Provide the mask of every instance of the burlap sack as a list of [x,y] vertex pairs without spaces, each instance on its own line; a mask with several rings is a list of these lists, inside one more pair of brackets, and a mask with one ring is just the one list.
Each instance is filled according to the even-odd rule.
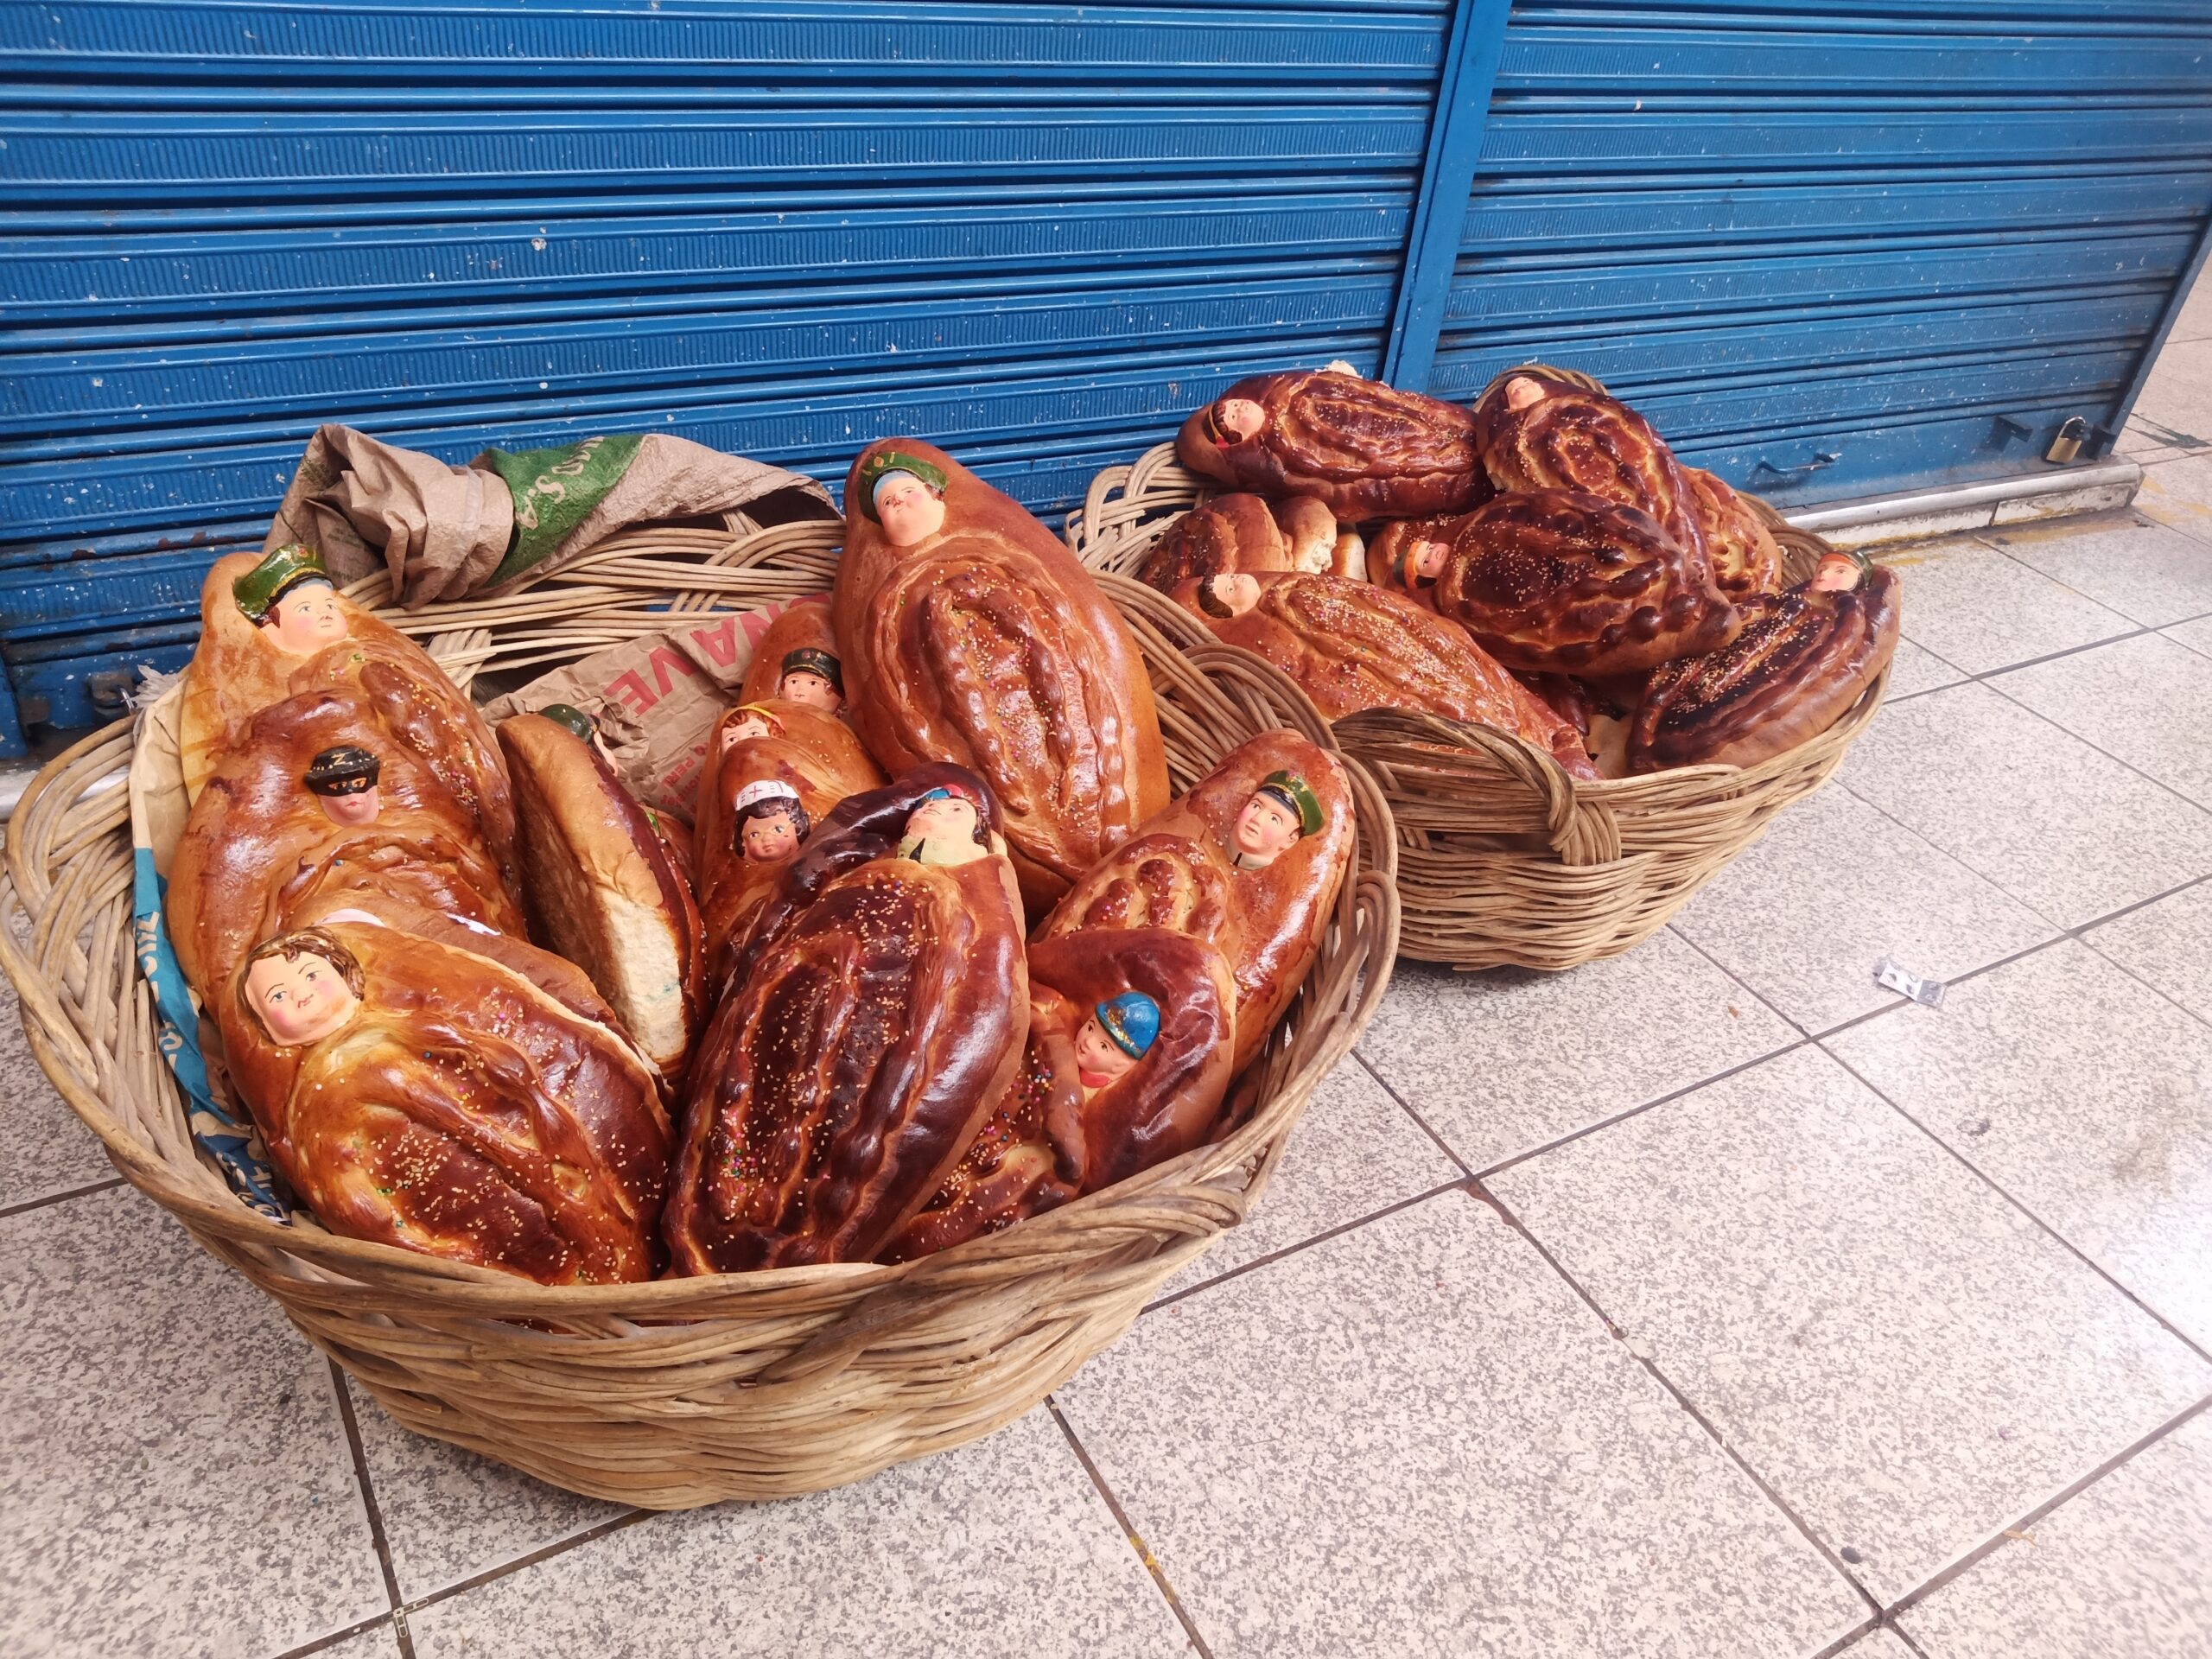
[[316,546],[334,574],[349,582],[388,568],[395,591],[407,607],[519,588],[552,573],[608,535],[629,525],[711,516],[743,509],[760,524],[837,516],[828,491],[810,478],[665,435],[607,435],[556,448],[517,452],[487,450],[465,468],[385,443],[342,425],[325,425],[312,436],[264,541],[264,551],[296,540]]

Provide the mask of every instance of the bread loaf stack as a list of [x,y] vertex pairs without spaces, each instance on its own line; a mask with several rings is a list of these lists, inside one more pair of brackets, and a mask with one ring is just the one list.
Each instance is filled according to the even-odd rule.
[[[336,592],[310,548],[220,563],[203,592],[203,639],[182,690],[190,813],[172,868],[166,921],[232,1079],[289,1192],[329,1230],[557,1285],[921,1255],[1038,1214],[1202,1143],[1309,969],[1353,851],[1351,796],[1334,757],[1288,732],[1257,739],[1173,802],[1148,680],[1134,639],[1085,570],[1026,512],[929,444],[902,439],[864,450],[849,478],[847,548],[834,593],[778,617],[711,741],[688,836],[630,797],[586,712],[557,705],[488,728],[427,654]],[[1312,502],[1262,512],[1271,573],[1327,581],[1364,550],[1340,544],[1333,512]]]
[[[1332,719],[1374,707],[1424,710],[1511,732],[1583,779],[1694,764],[1753,765],[1824,731],[1879,675],[1893,653],[1898,628],[1894,576],[1843,560],[1783,595],[1780,549],[1759,517],[1719,477],[1683,465],[1641,416],[1607,395],[1534,369],[1503,378],[1471,411],[1376,384],[1335,366],[1243,380],[1188,419],[1176,447],[1190,470],[1238,491],[1206,500],[1166,528],[1136,574],[1182,603],[1221,639],[1256,652],[1291,674]],[[1327,569],[1287,556],[1282,524],[1291,508],[1344,516]]]

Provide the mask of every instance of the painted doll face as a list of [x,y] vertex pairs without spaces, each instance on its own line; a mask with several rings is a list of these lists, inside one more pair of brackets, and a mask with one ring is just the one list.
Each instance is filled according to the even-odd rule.
[[1251,868],[1264,868],[1296,842],[1302,830],[1296,815],[1289,806],[1271,794],[1262,791],[1253,794],[1242,808],[1232,827],[1231,838],[1236,849]]
[[773,734],[771,726],[766,718],[756,713],[724,726],[721,732],[721,747],[725,753],[738,742]]
[[1542,400],[1546,394],[1544,387],[1538,382],[1527,377],[1517,377],[1507,383],[1504,391],[1505,404],[1510,410],[1516,411],[1524,410]]
[[1261,591],[1257,577],[1243,572],[1212,576],[1211,591],[1217,602],[1232,616],[1247,613],[1256,605]]
[[1137,1061],[1112,1040],[1103,1030],[1096,1014],[1085,1020],[1074,1038],[1074,1050],[1080,1084],[1087,1092],[1102,1089],[1134,1069]]
[[743,855],[749,861],[761,862],[779,862],[793,856],[798,849],[801,840],[792,815],[786,810],[760,814],[747,820],[741,831]]
[[1811,591],[1834,593],[1852,591],[1859,586],[1864,574],[1857,562],[1846,555],[1831,553],[1822,556],[1810,585]]
[[352,1018],[359,1001],[336,967],[319,956],[305,951],[296,957],[270,956],[251,963],[246,976],[247,999],[273,1041],[283,1047],[313,1043],[337,1031]]
[[896,547],[912,547],[926,539],[943,527],[945,513],[944,502],[919,479],[907,473],[894,472],[885,474],[876,486],[873,503],[886,540]]
[[326,817],[334,823],[350,827],[372,823],[377,819],[380,808],[380,789],[372,784],[367,788],[344,793],[318,794],[317,799]]
[[1246,442],[1257,435],[1264,426],[1265,414],[1262,405],[1255,400],[1240,397],[1225,397],[1217,401],[1212,407],[1211,422],[1219,442],[1227,444]]
[[265,636],[288,654],[308,656],[347,638],[347,627],[335,589],[327,582],[309,582],[290,590],[271,609],[268,623],[264,625]]
[[777,695],[785,700],[818,709],[834,715],[842,709],[842,699],[831,681],[820,675],[805,670],[792,670],[783,674],[779,683]]
[[906,826],[906,836],[918,840],[974,842],[979,821],[976,809],[971,803],[957,798],[940,798],[922,802],[910,814]]
[[1441,575],[1450,552],[1446,543],[1431,540],[1423,540],[1415,543],[1407,559],[1407,567],[1409,576],[1415,586],[1432,584]]

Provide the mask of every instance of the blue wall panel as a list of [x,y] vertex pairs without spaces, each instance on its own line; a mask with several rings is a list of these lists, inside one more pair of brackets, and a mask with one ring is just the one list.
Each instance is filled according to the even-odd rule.
[[1432,359],[1417,342],[1400,353],[1440,395],[1467,397],[1512,363],[1549,359],[1586,368],[1638,404],[1688,456],[1787,505],[2044,468],[2041,454],[2069,415],[2114,429],[2212,218],[2212,9],[2193,0],[1948,0],[1844,6],[1805,0],[1586,0],[1511,9]]
[[183,619],[190,569],[257,536],[314,426],[337,420],[449,459],[622,429],[664,430],[836,479],[865,442],[902,430],[934,437],[1046,513],[1077,500],[1092,474],[1154,440],[1228,375],[1342,358],[1374,370],[1387,336],[1451,17],[1447,0],[1182,0],[1173,5],[724,3],[718,0],[470,5],[74,0],[0,6],[0,651],[52,711],[79,710],[92,632]]

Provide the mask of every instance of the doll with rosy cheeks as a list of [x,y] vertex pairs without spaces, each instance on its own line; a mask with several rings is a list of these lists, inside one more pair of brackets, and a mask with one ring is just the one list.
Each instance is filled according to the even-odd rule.
[[233,596],[241,612],[255,624],[264,639],[288,655],[307,658],[348,638],[348,627],[335,590],[319,553],[302,543],[291,543],[274,550],[233,583]]
[[954,784],[931,790],[918,801],[908,817],[905,834],[899,843],[899,855],[928,865],[958,866],[990,855],[989,830],[983,819],[979,801],[963,785]]
[[1073,1046],[1079,1082],[1087,1097],[1127,1075],[1150,1051],[1160,1033],[1161,1013],[1157,1001],[1144,993],[1130,990],[1100,1001],[1075,1033]]
[[721,748],[725,753],[738,742],[752,739],[783,735],[783,725],[767,710],[757,705],[743,705],[737,712],[739,717],[727,721],[721,728]]
[[776,695],[782,699],[818,709],[833,715],[841,713],[844,705],[842,669],[837,658],[829,652],[815,647],[802,647],[785,653],[781,661]]
[[795,855],[811,829],[810,820],[796,789],[771,779],[751,784],[740,791],[733,807],[737,849],[747,861],[761,863],[782,863]]
[[1303,837],[1320,830],[1325,817],[1318,798],[1304,779],[1286,770],[1269,774],[1243,804],[1232,825],[1230,836],[1234,866],[1240,870],[1264,869]]
[[895,548],[916,546],[943,529],[945,515],[944,496],[947,480],[942,470],[925,460],[894,450],[884,450],[870,457],[859,478],[863,514],[880,525],[885,540]]
[[1808,586],[1812,592],[1840,593],[1854,591],[1865,584],[1872,569],[1871,561],[1858,554],[1833,550],[1823,554]]
[[273,1043],[284,1047],[308,1046],[335,1033],[353,1019],[365,990],[365,978],[356,958],[331,935],[311,927],[280,936],[257,947],[247,958],[238,989],[241,1006],[257,1020]]
[[341,827],[357,827],[374,823],[379,815],[381,762],[375,753],[356,746],[341,746],[318,752],[302,779],[329,821]]
[[1261,404],[1253,399],[1231,396],[1218,399],[1209,406],[1205,418],[1209,435],[1217,443],[1228,444],[1245,442],[1260,433],[1265,423],[1265,412]]

